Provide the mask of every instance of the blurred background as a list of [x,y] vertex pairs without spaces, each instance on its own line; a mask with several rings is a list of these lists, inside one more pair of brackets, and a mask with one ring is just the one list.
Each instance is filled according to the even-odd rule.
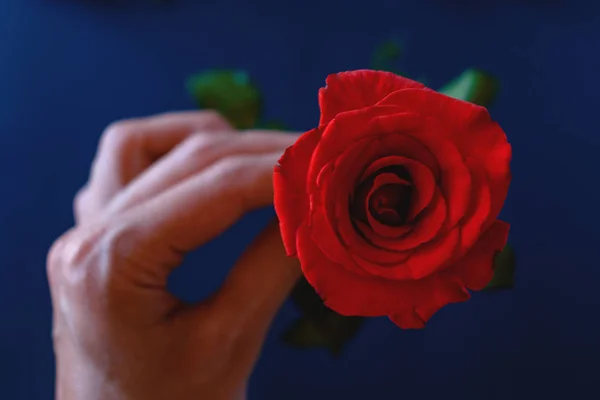
[[[598,93],[600,86],[600,3],[586,0],[557,1],[497,0],[458,1],[346,0],[174,0],[165,4],[148,0],[79,1],[43,0],[1,0],[0,9],[0,399],[44,400],[53,398],[54,361],[51,345],[51,310],[45,271],[45,255],[53,240],[73,224],[71,201],[76,190],[84,184],[100,133],[113,120],[197,107],[184,85],[187,77],[201,70],[219,68],[246,69],[265,97],[265,117],[283,122],[293,130],[311,129],[318,121],[317,91],[328,73],[368,67],[375,47],[394,36],[404,44],[401,67],[410,76],[422,77],[435,89],[474,66],[495,75],[501,88],[489,112],[504,128],[514,148],[514,179],[502,217],[513,225],[510,237],[518,262],[514,290],[475,294],[468,303],[450,306],[435,315],[425,330],[402,332],[385,318],[369,320],[337,360],[323,350],[302,351],[284,346],[278,338],[299,313],[288,301],[278,316],[250,384],[250,400],[427,399],[495,400],[545,398],[599,399],[598,378],[600,352],[598,318],[598,244],[600,229]],[[274,213],[264,209],[249,216],[222,237],[193,254],[170,282],[174,291],[185,299],[198,300],[217,287],[233,261]],[[200,260],[210,260],[213,269],[198,269]]]

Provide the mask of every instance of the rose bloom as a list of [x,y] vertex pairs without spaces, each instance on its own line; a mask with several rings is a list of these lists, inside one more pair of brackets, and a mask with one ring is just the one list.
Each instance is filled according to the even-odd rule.
[[510,171],[511,148],[502,129],[490,117],[485,108],[440,94],[414,81],[386,72],[363,70],[330,75],[319,94],[321,116],[319,126],[305,133],[281,157],[274,174],[275,205],[287,254],[299,257],[304,275],[329,308],[343,315],[364,316],[387,316],[401,328],[422,328],[434,313],[449,303],[466,301],[470,296],[469,291],[483,289],[493,277],[494,256],[506,245],[509,225],[497,219],[506,197],[511,178]]

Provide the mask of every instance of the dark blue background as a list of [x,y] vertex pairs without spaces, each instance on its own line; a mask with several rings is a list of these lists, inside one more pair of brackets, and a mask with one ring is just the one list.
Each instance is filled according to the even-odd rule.
[[[472,65],[493,72],[501,80],[502,90],[491,112],[504,127],[514,148],[514,181],[502,217],[512,223],[511,240],[518,251],[518,273],[515,291],[477,294],[468,303],[448,307],[433,318],[425,331],[400,331],[384,318],[371,320],[339,361],[334,361],[323,351],[301,352],[283,347],[276,338],[297,314],[288,303],[277,318],[251,383],[250,399],[429,399],[494,400],[544,398],[596,398],[600,333],[595,320],[598,314],[598,251],[600,198],[598,188],[599,116],[600,23],[598,2],[590,1],[448,1],[248,0],[177,1],[168,7],[148,1],[115,1],[105,6],[88,1],[1,0],[0,5],[0,369],[0,399],[52,399],[53,392],[50,304],[45,273],[45,254],[52,241],[72,224],[71,201],[74,192],[84,183],[100,132],[112,120],[194,107],[183,86],[185,77],[199,69],[228,67],[248,69],[265,91],[268,117],[280,119],[295,129],[310,129],[318,119],[316,92],[328,73],[368,66],[374,46],[394,35],[408,45],[402,65],[409,74],[423,76],[436,88]],[[193,255],[173,280],[175,291],[190,299],[200,298],[219,283],[233,260],[271,215],[270,210],[251,215],[226,235]],[[214,270],[200,270],[196,267],[201,257],[214,260]]]

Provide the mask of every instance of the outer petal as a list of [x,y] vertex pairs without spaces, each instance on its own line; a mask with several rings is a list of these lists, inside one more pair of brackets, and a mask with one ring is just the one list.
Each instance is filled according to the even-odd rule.
[[274,189],[274,205],[278,218],[283,241],[288,255],[296,255],[296,232],[309,211],[309,204],[306,189],[306,181],[312,154],[321,137],[321,130],[317,128],[305,133],[291,146],[286,150],[275,167],[273,179]]
[[491,208],[491,200],[490,185],[486,173],[480,166],[476,164],[474,159],[467,158],[466,163],[470,170],[472,178],[472,188],[471,203],[466,214],[461,222],[461,239],[462,255],[476,243],[483,230],[489,228],[484,225],[489,216]]
[[422,319],[420,315],[413,309],[407,309],[399,312],[395,314],[389,316],[390,320],[398,326],[403,329],[421,329],[425,327],[426,320]]
[[498,124],[492,121],[486,112],[479,115],[473,122],[470,129],[479,134],[472,134],[476,137],[473,141],[466,140],[460,145],[466,155],[477,160],[480,166],[484,168],[490,184],[491,198],[491,203],[489,217],[485,224],[485,228],[491,226],[499,214],[503,206],[507,196],[510,183],[512,178],[510,168],[510,164],[512,156],[512,149],[506,138],[505,134]]
[[[390,320],[403,329],[419,329],[424,328],[428,320],[445,305],[440,306],[436,305],[428,305],[412,309],[408,309],[398,313],[389,316]],[[454,302],[464,301],[468,300],[470,297],[469,293],[465,290],[463,298]]]
[[327,258],[311,238],[310,228],[304,223],[298,232],[297,241],[298,254],[305,277],[324,301],[326,305],[335,311],[343,315],[374,316],[392,315],[400,311],[432,304],[440,305],[458,301],[464,301],[465,297],[464,287],[451,275],[442,280],[440,275],[436,274],[417,281],[391,281],[374,277],[359,276],[348,271],[342,266]]
[[501,210],[506,198],[511,178],[510,165],[512,150],[504,132],[498,124],[492,120],[486,109],[468,102],[454,99],[433,91],[408,89],[392,93],[378,104],[399,107],[408,112],[418,113],[425,117],[432,117],[447,128],[442,132],[448,140],[453,142],[463,157],[472,157],[483,166],[489,178],[492,202],[490,216],[485,225],[489,228]]
[[326,87],[319,90],[319,102],[321,113],[320,125],[329,123],[339,113],[360,109],[374,105],[391,93],[401,89],[414,88],[424,88],[422,84],[389,72],[366,70],[359,70],[355,71],[345,72],[329,75],[326,79]]
[[[416,130],[422,125],[422,120],[417,115],[403,112],[398,107],[384,106],[376,106],[355,111],[350,111],[337,115],[335,119],[328,124],[314,153],[309,170],[308,178],[309,192],[311,188],[311,184],[315,182],[320,171],[323,166],[347,152],[349,147],[364,141],[387,141],[387,137],[404,135],[390,135],[409,131]],[[396,123],[392,132],[382,131],[380,126],[376,122],[379,117],[393,117]],[[435,158],[431,155],[430,159],[435,163]],[[409,157],[408,155],[400,154]]]
[[481,290],[489,283],[493,276],[494,258],[504,247],[507,241],[509,230],[509,224],[497,219],[482,235],[477,242],[466,255],[453,266],[441,273],[443,279],[459,279],[462,284],[468,288],[474,290]]
[[[455,99],[434,91],[409,89],[395,92],[383,99],[378,105],[398,106],[408,112],[418,113],[424,117],[433,117],[449,129],[439,133],[445,135],[447,139],[454,143],[462,154],[483,161],[493,159],[488,164],[493,172],[504,172],[511,155],[511,150],[505,134],[498,124],[493,121],[485,108],[471,103]],[[481,150],[483,149],[492,151],[492,154]]]
[[422,245],[418,247],[407,261],[406,264],[412,273],[413,279],[421,279],[434,274],[446,265],[448,261],[453,259],[459,247],[460,239],[460,230],[456,228],[430,242]]

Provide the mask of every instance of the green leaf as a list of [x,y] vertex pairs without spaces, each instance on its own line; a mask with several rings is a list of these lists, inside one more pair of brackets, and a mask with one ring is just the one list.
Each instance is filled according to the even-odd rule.
[[343,316],[326,307],[314,290],[303,277],[295,287],[291,295],[292,300],[303,316],[283,335],[284,342],[294,347],[307,348],[327,348],[333,356],[339,356],[347,343],[357,334],[365,319],[361,317],[351,317]]
[[376,70],[387,71],[395,73],[393,65],[394,62],[397,62],[401,55],[401,47],[397,41],[393,40],[388,40],[377,47],[373,54],[371,64],[371,69]]
[[199,73],[188,78],[186,85],[188,90],[195,99],[199,107],[205,109],[213,109],[221,113],[234,126],[238,129],[246,129],[254,127],[258,122],[262,109],[262,97],[258,89],[251,81],[247,73],[243,71],[218,70]]
[[402,55],[402,47],[397,40],[389,40],[384,42],[376,48],[373,54],[370,68],[374,70],[391,72],[397,75],[412,79],[422,83],[424,83],[424,78],[417,78],[419,79],[412,78],[407,74],[397,68],[398,61]]
[[509,289],[514,286],[514,278],[516,262],[516,259],[513,248],[507,244],[501,252],[496,255],[494,262],[494,275],[488,286],[483,290],[492,290]]
[[320,324],[306,315],[296,320],[289,329],[285,331],[282,337],[283,342],[292,347],[304,349],[313,349],[324,348],[328,350],[332,356],[336,357],[340,356],[347,342],[357,333],[365,318],[357,317],[347,317],[334,313],[323,320]]
[[332,356],[336,357],[340,355],[349,341],[354,338],[362,326],[365,320],[363,317],[350,317],[341,315],[333,311],[328,309],[330,311],[326,317],[317,326],[321,333],[328,342],[327,348]]
[[311,320],[304,318],[300,318],[293,323],[293,324],[282,336],[282,340],[287,344],[293,347],[303,348],[327,347],[328,342],[322,333],[318,328]]
[[451,97],[461,100],[467,101],[485,107],[489,106],[497,94],[498,88],[498,82],[494,78],[482,71],[474,69],[468,69],[445,86],[439,90],[439,92]]

